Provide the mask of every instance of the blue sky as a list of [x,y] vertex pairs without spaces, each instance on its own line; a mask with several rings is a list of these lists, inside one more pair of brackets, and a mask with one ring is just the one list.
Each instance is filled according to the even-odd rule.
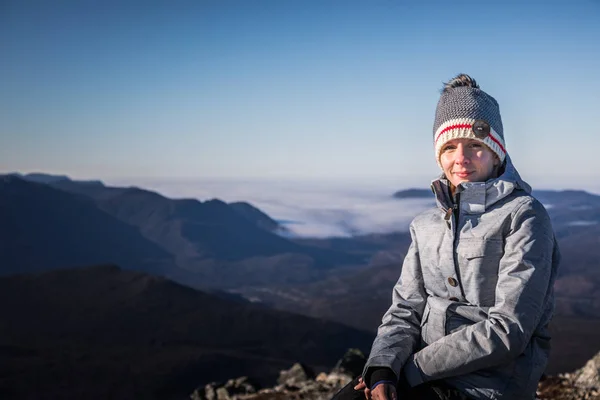
[[500,102],[508,151],[523,177],[538,187],[583,188],[600,191],[599,149],[600,129],[595,122],[600,106],[600,2],[593,0],[521,2],[355,1],[91,1],[2,1],[0,9],[0,171],[39,171],[99,179],[184,178],[370,181],[385,179],[425,187],[439,171],[433,157],[432,132],[433,116],[442,82],[463,71],[471,75]]

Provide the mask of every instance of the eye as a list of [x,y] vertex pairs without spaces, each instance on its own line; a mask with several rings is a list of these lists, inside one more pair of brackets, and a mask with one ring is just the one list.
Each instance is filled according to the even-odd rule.
[[452,144],[446,144],[446,145],[442,147],[442,152],[444,152],[456,149],[456,146]]
[[468,145],[472,148],[482,148],[482,144],[479,142],[472,142]]

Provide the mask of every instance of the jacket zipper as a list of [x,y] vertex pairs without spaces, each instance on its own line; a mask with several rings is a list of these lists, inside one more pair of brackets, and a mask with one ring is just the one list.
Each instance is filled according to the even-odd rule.
[[458,230],[459,225],[460,209],[459,205],[460,203],[460,193],[457,193],[454,198],[454,202],[451,209],[448,211],[453,210],[450,214],[453,218],[453,250],[452,248],[453,254],[454,268],[455,272],[459,285],[462,297],[464,298],[465,294],[463,289],[462,282],[460,274],[459,265],[457,254]]
[[455,194],[454,202],[452,208],[453,212],[452,213],[454,218],[453,219],[454,224],[453,229],[453,255],[455,270],[458,273],[457,246],[458,230],[460,211],[459,207],[460,201],[460,193]]
[[[454,231],[455,237],[456,235],[456,226],[458,222],[458,214],[459,212],[457,203],[454,203],[452,206],[447,209],[444,218],[445,222],[446,221],[448,229],[452,229],[452,225],[450,220],[452,216],[454,216],[455,226]],[[457,202],[459,194],[457,194]]]

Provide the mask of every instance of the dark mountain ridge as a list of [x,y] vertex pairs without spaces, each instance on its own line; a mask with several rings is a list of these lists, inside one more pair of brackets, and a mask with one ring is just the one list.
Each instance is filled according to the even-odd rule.
[[69,180],[62,180],[51,185],[66,191],[85,195],[91,198],[105,211],[123,221],[138,227],[144,236],[164,247],[173,254],[189,256],[195,258],[215,258],[221,260],[237,261],[253,257],[267,257],[290,253],[308,255],[317,267],[326,268],[336,264],[353,264],[362,263],[362,259],[340,252],[319,249],[301,245],[275,234],[285,232],[286,229],[260,210],[243,201],[229,204],[217,199],[202,201],[194,199],[170,199],[156,192],[134,187],[93,187]]
[[79,184],[90,185],[105,186],[100,180],[73,180],[69,177],[65,175],[56,175],[36,172],[36,173],[21,174],[21,173],[14,172],[7,175],[16,176],[25,180],[38,183],[51,184],[57,184],[64,181],[75,182]]
[[179,256],[206,258],[214,258],[233,261],[256,256],[270,256],[283,253],[303,252],[300,246],[271,233],[256,227],[253,223],[242,217],[224,202],[216,199],[203,202],[192,199],[172,200],[153,192],[132,188],[124,191],[108,199],[97,202],[102,209],[119,219],[139,228],[143,235],[157,243],[161,244],[170,252]]
[[0,177],[0,266],[0,274],[48,270],[60,267],[71,267],[85,265],[92,263],[119,263],[128,268],[168,275],[175,271],[172,256],[161,248],[142,237],[136,229],[98,209],[94,203],[86,198],[69,194],[52,188],[46,185],[24,180],[15,176]]
[[[101,180],[74,180],[65,175],[56,175],[40,173],[21,174],[19,173],[12,173],[8,175],[16,176],[29,181],[48,184],[52,186],[69,192],[82,194],[97,200],[104,200],[118,195],[129,190],[140,190],[148,194],[154,193],[162,197],[160,194],[148,190],[135,187],[112,187],[106,186]],[[246,202],[233,202],[228,205],[240,215],[244,217],[262,229],[272,232],[279,233],[287,233],[287,229],[271,218],[266,214],[257,208]]]
[[0,313],[9,324],[0,324],[0,394],[5,398],[28,398],[34,394],[43,396],[35,398],[181,398],[199,385],[241,374],[247,375],[264,384],[273,384],[279,370],[298,360],[319,369],[329,368],[348,347],[368,348],[373,335],[334,323],[277,311],[238,301],[233,302],[185,287],[165,279],[111,266],[98,266],[0,278]]
[[290,233],[288,229],[257,208],[246,202],[234,202],[229,204],[229,206],[240,215],[241,215],[261,228],[267,231],[285,235],[289,235]]
[[406,189],[400,190],[394,193],[392,197],[399,199],[407,199],[420,198],[435,199],[431,189],[410,188],[412,189]]
[[[49,184],[42,184],[23,180],[15,176],[6,176],[5,181],[21,181],[19,185],[12,187],[12,191],[23,191],[19,195],[24,201],[23,205],[10,207],[11,218],[23,226],[21,235],[11,231],[16,223],[3,227],[6,236],[13,238],[4,245],[4,251],[0,251],[0,259],[4,258],[9,266],[6,273],[24,271],[30,268],[52,268],[56,266],[86,265],[107,262],[116,262],[128,268],[132,265],[137,269],[168,276],[195,287],[214,288],[236,287],[240,285],[279,282],[305,282],[317,279],[333,268],[362,265],[364,257],[334,250],[308,246],[291,241],[261,227],[268,217],[258,210],[253,211],[250,205],[231,205],[216,199],[201,202],[194,199],[170,199],[155,192],[133,187],[126,188],[110,187],[99,184],[81,183],[60,177],[45,177]],[[113,257],[109,250],[101,250],[107,241],[123,248],[122,254],[132,253],[128,246],[141,246],[140,235],[148,247],[158,248],[176,269],[166,272],[164,268],[147,269],[137,256],[130,260]],[[23,266],[24,242],[35,248],[54,242],[51,252],[31,252],[39,256]],[[150,250],[139,253],[141,260],[155,260],[155,254]],[[112,223],[105,239],[100,233],[99,227]],[[138,236],[137,242],[129,244],[124,234]],[[116,220],[125,233],[117,233]],[[78,251],[88,257],[77,257]],[[45,188],[43,196],[36,193]],[[85,212],[79,205],[85,204]],[[102,216],[106,221],[98,222]],[[22,237],[17,243],[15,237]]]

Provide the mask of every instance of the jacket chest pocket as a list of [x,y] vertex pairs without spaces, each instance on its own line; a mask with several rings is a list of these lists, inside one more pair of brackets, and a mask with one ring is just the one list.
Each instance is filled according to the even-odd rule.
[[504,247],[502,239],[488,239],[470,238],[461,240],[457,249],[461,277],[466,298],[470,302],[482,306],[492,306],[495,301],[495,291],[498,278],[498,273],[500,261],[504,253]]

